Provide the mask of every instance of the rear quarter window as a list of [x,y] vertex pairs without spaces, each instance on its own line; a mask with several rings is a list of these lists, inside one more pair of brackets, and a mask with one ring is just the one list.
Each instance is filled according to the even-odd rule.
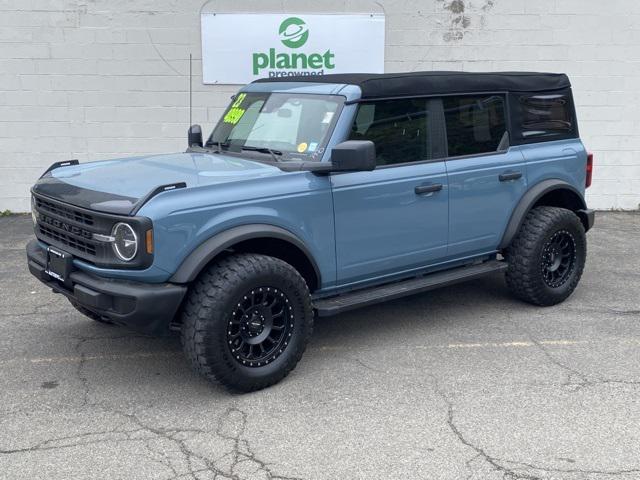
[[577,136],[577,128],[572,97],[570,90],[560,92],[522,93],[512,93],[512,104],[514,111],[513,128],[515,140],[524,143],[543,141],[548,141],[566,138],[571,138]]

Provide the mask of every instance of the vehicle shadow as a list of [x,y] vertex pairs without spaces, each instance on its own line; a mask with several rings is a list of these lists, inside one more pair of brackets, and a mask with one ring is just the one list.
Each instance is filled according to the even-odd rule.
[[390,332],[401,326],[404,333],[425,329],[440,330],[445,327],[449,328],[458,321],[456,317],[464,317],[460,322],[468,322],[471,308],[475,317],[480,317],[483,313],[492,312],[499,308],[510,308],[517,304],[524,305],[511,297],[506,287],[503,274],[498,273],[479,279],[363,308],[335,316],[316,319],[313,343],[329,345],[335,342],[356,341],[363,343],[374,337],[382,339]]
[[[314,334],[302,361],[307,372],[320,370],[327,357],[320,352],[328,348],[337,362],[350,360],[352,353],[347,346],[376,344],[382,347],[391,346],[404,338],[408,341],[418,335],[426,336],[467,324],[486,314],[491,315],[498,309],[510,308],[516,303],[507,292],[502,275],[496,274],[485,278],[348,312],[337,316],[316,319]],[[92,370],[100,379],[101,387],[118,389],[143,388],[165,392],[171,396],[174,390],[186,389],[203,396],[228,392],[221,386],[210,383],[193,373],[183,356],[179,336],[155,337],[144,335],[119,326],[101,324],[84,319],[74,311],[73,317],[59,323],[56,331],[81,346],[76,353],[92,363],[85,368]],[[100,370],[107,369],[108,375]]]

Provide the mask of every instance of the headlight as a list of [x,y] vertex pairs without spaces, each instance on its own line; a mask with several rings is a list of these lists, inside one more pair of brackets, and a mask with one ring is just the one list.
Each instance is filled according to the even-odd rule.
[[36,201],[34,196],[31,196],[31,212],[32,220],[34,224],[34,227],[37,223],[37,218],[38,220],[36,209]]
[[116,253],[117,257],[124,261],[131,261],[135,256],[138,250],[138,238],[132,227],[126,223],[117,223],[113,228],[111,234],[114,240],[112,244],[114,252]]

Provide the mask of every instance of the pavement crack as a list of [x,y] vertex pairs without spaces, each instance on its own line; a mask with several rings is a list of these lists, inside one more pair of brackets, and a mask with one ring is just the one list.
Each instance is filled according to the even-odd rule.
[[635,473],[640,473],[640,468],[636,468],[613,470],[592,469],[572,468],[560,468],[544,467],[529,463],[514,461],[508,461],[507,463],[514,465],[519,465],[528,469],[551,473],[565,473],[570,474],[593,475],[605,475],[610,476],[634,474]]
[[461,444],[471,449],[475,452],[474,456],[465,463],[469,469],[472,463],[478,458],[482,459],[496,471],[501,473],[504,478],[511,480],[543,480],[538,476],[519,472],[504,465],[506,463],[511,463],[489,455],[486,450],[470,441],[463,433],[455,422],[454,409],[454,404],[440,388],[437,378],[433,375],[429,375],[432,379],[436,394],[441,397],[447,407],[446,422],[448,427]]
[[231,459],[231,465],[227,476],[231,478],[240,480],[242,478],[237,472],[239,466],[247,462],[253,468],[255,473],[260,472],[264,474],[268,480],[303,480],[299,477],[294,477],[286,476],[274,473],[272,469],[272,464],[259,459],[248,442],[244,437],[247,423],[248,415],[237,407],[231,407],[226,411],[218,425],[216,432],[218,436],[228,441],[232,442],[232,450],[227,454]]
[[629,315],[640,316],[640,310],[635,310],[631,309],[629,310],[625,310],[609,309],[609,312],[612,313],[619,315]]
[[542,353],[551,364],[566,372],[567,376],[562,386],[571,387],[576,391],[589,387],[605,384],[614,384],[635,386],[640,385],[640,381],[628,380],[608,379],[600,375],[593,373],[589,375],[570,366],[557,359],[549,350],[545,344],[535,338],[529,331],[525,329],[530,340]]
[[75,349],[79,357],[79,361],[76,370],[76,375],[82,387],[82,398],[81,407],[86,407],[89,403],[90,389],[89,382],[88,378],[84,375],[84,369],[86,362],[86,354],[83,350],[83,344],[90,339],[85,337],[81,337],[76,344]]
[[[225,411],[214,432],[196,429],[166,429],[150,426],[144,422],[134,414],[113,410],[109,410],[131,421],[140,430],[153,435],[144,439],[146,448],[151,453],[163,455],[161,459],[153,458],[170,470],[172,475],[168,480],[174,480],[182,478],[197,478],[197,474],[208,472],[213,474],[215,478],[223,478],[233,480],[243,480],[259,472],[269,480],[304,480],[299,477],[292,477],[279,474],[273,471],[273,465],[260,459],[252,449],[249,443],[244,437],[247,421],[247,414],[234,406]],[[218,459],[211,459],[206,455],[195,451],[188,444],[189,438],[182,438],[186,434],[193,434],[198,435],[211,433],[230,443],[230,449]],[[175,463],[175,459],[166,454],[166,448],[162,453],[152,447],[149,443],[160,438],[172,442],[177,449],[186,465],[186,471],[181,471]],[[246,472],[251,469],[250,475]],[[228,465],[222,465],[228,461]]]
[[[553,356],[546,347],[539,341],[527,330],[527,334],[530,340],[541,352],[545,356],[549,362],[567,373],[566,381],[562,384],[565,386],[575,386],[575,391],[593,383],[585,374],[563,363]],[[574,383],[573,379],[577,378],[580,380]]]
[[[172,459],[165,454],[163,464],[173,472],[175,472],[173,478],[178,478],[188,476],[195,478],[195,472],[210,471],[216,474],[221,473],[209,459],[194,452],[188,447],[186,439],[178,438],[178,434],[193,433],[197,434],[206,432],[202,430],[196,429],[164,429],[151,426],[141,421],[135,414],[112,410],[112,412],[126,418],[143,430],[154,435],[152,438],[147,440],[147,450],[154,451],[148,447],[149,440],[161,438],[172,442],[176,447],[185,461],[187,466],[187,473],[179,473],[177,468],[173,464]],[[200,464],[195,468],[194,463],[198,460]]]
[[[124,430],[115,430],[110,430],[91,432],[48,439],[29,447],[14,449],[4,449],[0,450],[0,454],[7,455],[21,453],[30,453],[38,451],[56,450],[88,445],[112,442],[117,443],[131,441],[139,441],[141,438],[133,438],[132,435],[142,431],[142,429]],[[62,444],[55,444],[62,441]]]
[[598,307],[580,306],[579,308],[570,305],[566,305],[561,308],[571,311],[596,313],[611,314],[622,316],[640,316],[640,309],[619,309],[608,307]]
[[[613,470],[578,468],[558,468],[541,466],[536,464],[500,458],[490,455],[485,449],[468,439],[455,421],[455,406],[453,402],[440,387],[438,380],[434,375],[429,375],[432,380],[436,394],[441,397],[447,407],[446,416],[446,424],[460,443],[474,451],[475,455],[465,462],[467,469],[472,470],[472,464],[480,458],[496,471],[501,473],[505,479],[514,480],[543,480],[538,474],[531,473],[531,471],[558,474],[603,475],[612,476],[633,474],[640,473],[640,468],[633,468]],[[471,471],[467,479],[474,478],[475,472]],[[596,383],[588,381],[587,386]],[[608,383],[608,381],[598,382],[599,383]],[[640,382],[631,382],[635,384]]]
[[359,358],[354,358],[355,362],[366,369],[376,373],[383,374],[388,374],[388,372],[380,369],[375,368],[369,365]]

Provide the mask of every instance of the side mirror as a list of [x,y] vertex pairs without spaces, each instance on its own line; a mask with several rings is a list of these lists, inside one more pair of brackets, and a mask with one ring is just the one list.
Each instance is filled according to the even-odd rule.
[[188,131],[188,147],[203,147],[203,139],[201,126],[196,124],[191,126]]
[[374,143],[368,140],[350,140],[338,144],[333,147],[331,153],[331,171],[371,171],[375,169],[376,165],[376,151]]

